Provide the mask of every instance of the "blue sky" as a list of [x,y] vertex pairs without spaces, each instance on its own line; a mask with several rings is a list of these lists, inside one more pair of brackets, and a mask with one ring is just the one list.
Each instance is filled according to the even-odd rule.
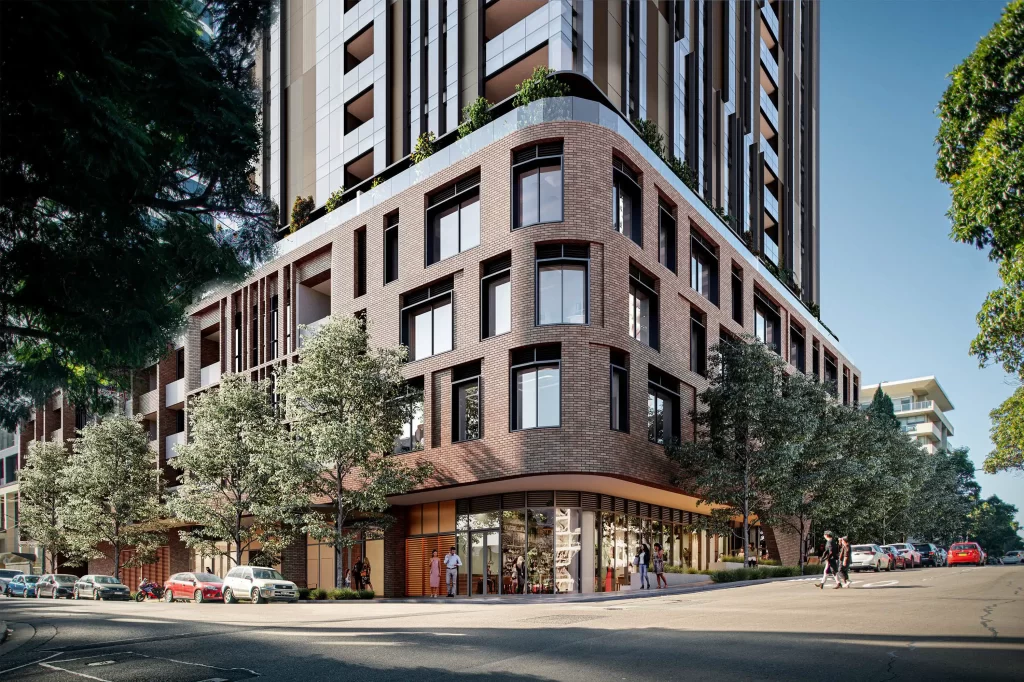
[[970,447],[984,496],[995,494],[1019,507],[1018,520],[1024,524],[1024,477],[1005,473],[990,477],[979,470],[991,446],[989,412],[1013,391],[1000,368],[981,369],[967,350],[976,333],[975,317],[987,293],[998,284],[996,268],[983,251],[950,241],[946,211],[950,203],[948,189],[934,178],[936,106],[947,84],[947,74],[968,55],[998,19],[1005,3],[987,0],[904,0],[848,2],[825,0],[821,15],[821,314],[862,371],[864,384],[935,374],[956,408],[948,415],[955,429],[954,445]]

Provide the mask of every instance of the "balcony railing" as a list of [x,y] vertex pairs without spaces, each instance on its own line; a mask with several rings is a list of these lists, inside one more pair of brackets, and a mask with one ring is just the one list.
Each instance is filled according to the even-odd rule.
[[49,435],[52,442],[60,443],[63,440],[62,435],[62,429],[57,429],[52,431],[51,431]]
[[765,90],[761,87],[760,92],[760,106],[767,119],[774,129],[778,132],[778,110]]
[[179,379],[170,383],[165,386],[165,402],[168,407],[181,403],[184,399],[185,388],[184,387],[184,379]]
[[934,401],[930,400],[925,401],[906,403],[894,403],[894,413],[906,412],[910,411],[934,409]]
[[766,0],[761,7],[762,16],[766,24],[770,29],[773,35],[778,41],[779,29],[779,21],[777,16],[769,3]]
[[777,154],[770,144],[762,134],[760,137],[760,146],[763,153],[766,164],[777,178],[779,174],[778,167],[779,162]]
[[165,455],[168,460],[177,456],[177,445],[185,443],[185,432],[179,432],[167,436],[165,439]]
[[779,220],[779,207],[778,200],[770,190],[766,186],[764,189],[764,206],[766,211],[777,221]]
[[485,44],[485,66],[487,75],[494,73],[506,65],[528,53],[537,46],[547,41],[549,37],[549,7],[553,7],[552,11],[558,11],[558,5],[545,4],[506,29]]
[[306,338],[310,338],[319,332],[320,328],[324,326],[330,319],[330,315],[320,319],[300,326],[299,333],[299,346],[301,347]]
[[200,387],[205,387],[220,381],[221,373],[221,367],[220,362],[216,362],[201,368],[200,373]]
[[760,41],[760,59],[772,81],[777,86],[779,82],[779,77],[778,75],[779,69],[777,61],[762,38]]
[[145,415],[151,414],[156,412],[158,408],[158,391],[155,389],[140,396],[139,403],[139,413]]
[[772,263],[778,263],[778,245],[766,234],[764,237],[764,256]]

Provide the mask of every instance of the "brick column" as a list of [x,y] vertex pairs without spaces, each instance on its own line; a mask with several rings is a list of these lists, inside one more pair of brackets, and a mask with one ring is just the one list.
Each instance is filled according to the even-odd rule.
[[794,566],[799,564],[801,539],[798,533],[787,527],[763,527],[769,558],[778,560],[784,565]]
[[384,570],[383,597],[404,597],[406,590],[406,565],[405,542],[407,526],[407,507],[393,507],[388,511],[396,521],[384,532]]
[[281,572],[285,578],[294,582],[301,588],[307,587],[307,539],[304,533],[294,539],[283,551],[281,559]]

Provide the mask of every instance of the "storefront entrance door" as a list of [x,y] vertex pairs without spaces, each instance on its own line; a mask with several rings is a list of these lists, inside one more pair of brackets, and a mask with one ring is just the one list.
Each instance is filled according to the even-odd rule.
[[470,533],[470,595],[499,594],[499,587],[500,573],[498,568],[499,556],[499,535],[497,531],[478,531]]

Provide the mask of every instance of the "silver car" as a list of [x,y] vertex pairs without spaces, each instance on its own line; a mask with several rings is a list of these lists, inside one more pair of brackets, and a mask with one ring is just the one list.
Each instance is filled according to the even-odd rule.
[[25,573],[19,570],[5,569],[0,569],[0,593],[6,594],[9,582],[16,577]]
[[96,600],[121,600],[128,601],[131,597],[128,587],[112,576],[106,575],[86,575],[77,581],[74,586],[73,596],[75,600],[90,598]]
[[880,570],[892,571],[891,558],[878,545],[872,544],[865,544],[851,546],[851,562],[850,569],[855,571],[864,570],[872,570],[876,572]]
[[1001,560],[1003,565],[1018,565],[1024,563],[1024,551],[1017,550],[1009,552],[1003,556]]

